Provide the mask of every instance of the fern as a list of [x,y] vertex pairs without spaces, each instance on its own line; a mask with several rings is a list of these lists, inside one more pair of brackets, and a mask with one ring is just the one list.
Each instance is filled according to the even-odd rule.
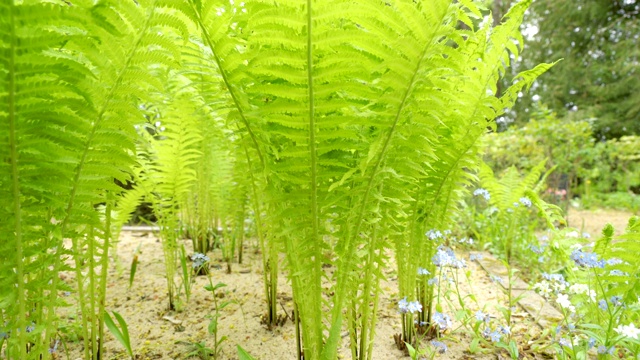
[[[48,345],[55,332],[55,308],[61,304],[57,299],[59,290],[68,288],[60,283],[56,272],[63,270],[61,257],[70,253],[74,259],[78,296],[82,316],[86,358],[97,357],[101,347],[108,249],[112,235],[110,229],[111,209],[115,197],[121,190],[114,181],[126,182],[133,161],[135,132],[129,121],[138,113],[132,93],[144,94],[148,84],[145,70],[149,64],[169,61],[156,50],[174,46],[157,36],[145,36],[152,27],[166,28],[164,21],[153,21],[153,7],[147,4],[74,2],[74,6],[33,2],[16,4],[12,1],[3,3],[2,42],[5,51],[2,58],[2,96],[6,98],[2,124],[9,135],[3,144],[9,151],[5,156],[12,165],[2,171],[3,182],[13,190],[6,200],[14,206],[12,220],[2,224],[3,233],[12,234],[10,242],[18,248],[17,257],[2,263],[8,268],[17,267],[16,276],[9,276],[8,283],[17,285],[14,301],[19,305],[15,310],[3,307],[3,316],[17,338],[9,340],[8,355],[17,358],[38,358],[48,353]],[[20,330],[33,322],[37,329],[30,335]],[[62,241],[65,237],[71,239],[71,249],[64,248]],[[27,311],[26,304],[36,304],[34,310]],[[88,265],[93,267],[87,274],[83,272]],[[12,298],[11,291],[3,299]]]
[[480,183],[492,195],[488,205],[495,207],[496,211],[496,218],[488,233],[483,234],[482,238],[501,240],[508,259],[511,258],[514,235],[511,231],[520,224],[514,223],[518,218],[510,213],[518,210],[515,206],[519,206],[519,199],[526,197],[531,200],[533,206],[546,221],[548,228],[555,229],[556,224],[564,224],[561,208],[544,202],[538,195],[549,173],[554,170],[553,168],[544,174],[546,159],[533,168],[523,177],[515,167],[508,168],[500,178],[495,177],[491,169],[484,162],[479,170]]
[[[614,259],[622,260],[620,262],[610,263],[607,267],[607,272],[600,275],[600,282],[606,285],[603,296],[608,299],[612,296],[621,296],[624,302],[629,303],[635,302],[640,294],[640,264],[636,255],[640,248],[640,220],[637,216],[629,219],[625,234],[619,236],[613,237],[613,228],[610,227],[603,230],[603,236],[596,243],[596,250],[602,258],[609,260]],[[618,274],[612,274],[612,270],[619,270]]]
[[[0,308],[11,329],[23,329],[33,321],[45,328],[27,336],[25,330],[9,341],[10,355],[44,354],[54,332],[57,292],[63,288],[54,273],[65,269],[60,259],[68,252],[74,259],[86,358],[101,355],[105,284],[110,242],[139,200],[151,198],[162,228],[170,307],[174,307],[174,278],[178,230],[186,224],[197,246],[212,228],[222,227],[227,256],[236,251],[233,242],[243,239],[247,202],[252,207],[262,248],[269,321],[274,322],[279,249],[284,250],[303,338],[299,358],[334,360],[347,307],[353,358],[371,359],[385,249],[395,243],[399,262],[410,259],[401,269],[401,294],[414,295],[416,267],[434,248],[422,241],[426,228],[447,226],[479,161],[478,140],[495,119],[549,64],[522,73],[501,98],[495,96],[497,82],[523,44],[518,29],[528,2],[517,3],[498,28],[475,24],[483,15],[472,1],[327,1],[258,0],[242,5],[213,1],[79,1],[68,4],[3,4],[0,25],[0,45],[3,49],[0,86],[3,154],[0,182],[12,191],[0,195],[11,208],[2,210],[0,228],[7,238],[0,246],[19,249],[12,258],[3,250],[1,270],[11,276],[2,280]],[[145,123],[140,107],[155,110],[167,131],[154,137],[136,134],[133,125]],[[135,189],[123,196],[115,181],[135,181]],[[333,275],[324,272],[325,263],[335,267]],[[333,282],[328,290],[321,285],[327,277]],[[62,246],[64,238],[71,239],[71,250]],[[39,304],[33,313],[26,305]]]

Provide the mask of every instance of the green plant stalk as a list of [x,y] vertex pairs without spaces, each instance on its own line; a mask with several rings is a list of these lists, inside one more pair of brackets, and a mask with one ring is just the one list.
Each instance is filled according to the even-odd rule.
[[[13,209],[15,216],[15,225],[14,230],[15,234],[16,258],[17,293],[18,311],[18,319],[17,326],[20,330],[27,328],[25,289],[25,279],[23,259],[22,216],[21,201],[20,203],[21,193],[19,183],[18,158],[16,127],[16,102],[15,98],[16,94],[16,88],[15,77],[16,73],[15,60],[15,54],[17,50],[17,38],[15,30],[15,16],[16,6],[14,1],[10,1],[8,18],[10,25],[10,35],[7,66],[8,76],[8,111],[9,133],[10,152],[13,204]],[[18,337],[19,358],[27,359],[27,342],[26,331],[20,331]],[[52,291],[55,292],[55,287],[52,285]],[[48,325],[47,330],[51,329]]]
[[351,289],[352,293],[350,297],[352,300],[347,310],[347,314],[348,316],[347,320],[349,325],[350,347],[351,354],[353,359],[358,359],[358,349],[357,351],[358,340],[357,327],[358,329],[357,320],[357,288]]
[[278,265],[278,254],[275,241],[269,241],[270,248],[269,253],[270,258],[269,263],[269,286],[270,294],[269,292],[270,306],[270,316],[272,317],[272,321],[277,321],[277,299],[278,277],[279,276],[278,271],[279,266]]
[[[371,241],[369,245],[368,257],[365,269],[364,278],[363,298],[361,302],[360,321],[360,341],[358,353],[360,360],[366,360],[368,353],[368,341],[369,339],[368,332],[372,332],[373,329],[367,327],[372,318],[376,317],[369,305],[371,298],[371,288],[377,285],[379,278],[373,278],[375,265],[374,260],[377,241],[376,237],[377,233],[377,226],[374,225],[372,233]],[[358,345],[357,342],[350,345],[354,347]]]
[[109,260],[108,254],[111,245],[110,243],[112,235],[111,229],[112,219],[113,195],[109,192],[107,196],[108,199],[105,210],[106,217],[105,220],[105,232],[101,262],[101,270],[99,290],[98,308],[97,319],[98,323],[99,341],[98,354],[104,355],[104,344],[105,340],[104,331],[104,321],[105,305],[107,280]]
[[183,286],[185,293],[186,298],[188,303],[190,297],[191,291],[190,284],[191,286],[190,280],[189,267],[188,269],[186,258],[187,258],[186,251],[186,250],[183,244],[181,247],[180,260],[182,272],[183,282]]
[[[307,12],[306,16],[307,24],[307,76],[308,98],[309,130],[309,149],[310,171],[311,211],[313,251],[314,259],[313,275],[311,288],[321,290],[321,280],[322,276],[321,259],[322,257],[320,243],[322,240],[319,235],[319,226],[318,222],[319,216],[318,210],[317,167],[317,155],[315,134],[316,132],[316,126],[314,96],[314,81],[313,72],[314,68],[313,55],[313,17],[312,0],[307,0]],[[309,312],[314,318],[312,323],[316,324],[312,338],[308,339],[316,344],[307,344],[305,339],[305,348],[310,345],[312,353],[310,359],[314,359],[316,351],[319,354],[323,346],[322,321],[322,310],[319,306],[319,302],[312,303],[313,309]],[[307,337],[312,334],[306,334]]]
[[294,322],[295,326],[296,344],[297,357],[296,360],[300,359],[300,360],[304,359],[301,341],[300,324],[300,319],[298,309],[294,299]]
[[[250,177],[250,181],[252,192],[252,202],[256,225],[256,231],[260,248],[262,252],[263,281],[265,297],[267,304],[267,320],[269,325],[275,324],[277,317],[277,280],[278,274],[277,253],[275,249],[274,241],[267,241],[263,232],[262,216],[255,176],[253,171],[249,171]],[[249,169],[252,169],[252,163],[246,146],[243,146]]]
[[[89,290],[90,312],[82,316],[89,318],[91,322],[91,350],[93,359],[98,360],[98,352],[96,338],[97,337],[96,330],[98,319],[96,318],[95,305],[96,300],[95,287],[96,287],[95,280],[95,270],[96,266],[95,259],[95,242],[94,229],[92,226],[89,231],[87,239],[88,243],[89,269],[88,268],[89,282]],[[80,300],[84,301],[85,299]]]
[[[160,233],[164,233],[163,240],[162,242],[165,261],[165,269],[166,275],[169,306],[169,310],[175,310],[174,293],[174,281],[176,256],[175,252],[177,247],[176,244],[175,235],[173,232],[174,227],[170,226],[165,223]],[[174,217],[176,215],[172,214],[168,216]]]
[[[371,319],[371,324],[369,334],[369,340],[367,352],[367,359],[373,359],[373,347],[374,341],[377,316],[375,316],[378,312],[380,295],[381,291],[380,286],[380,282],[379,280],[375,282],[374,300],[374,305],[372,311],[374,315]],[[383,249],[380,247],[378,256],[381,256]]]
[[80,251],[79,240],[77,237],[72,237],[72,244],[74,251],[75,271],[78,295],[78,303],[80,308],[80,312],[82,320],[82,331],[85,359],[91,359],[89,340],[90,340],[86,304],[86,299],[84,291],[84,277],[82,273],[82,261],[81,254],[84,254]]
[[238,263],[242,265],[243,257],[243,247],[245,231],[244,230],[244,221],[246,214],[246,207],[245,203],[246,195],[243,191],[243,199],[240,211],[236,214],[235,225],[236,227],[235,232],[235,236],[237,239]]

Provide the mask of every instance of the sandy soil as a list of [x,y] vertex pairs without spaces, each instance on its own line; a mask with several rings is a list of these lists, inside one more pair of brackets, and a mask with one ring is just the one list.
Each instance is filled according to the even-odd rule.
[[[162,249],[159,241],[151,232],[122,232],[117,254],[123,268],[118,272],[113,265],[109,272],[107,309],[121,314],[128,323],[136,359],[184,359],[189,347],[179,342],[206,342],[207,346],[213,347],[213,337],[207,333],[208,317],[214,310],[211,294],[203,288],[209,281],[203,276],[195,277],[190,301],[177,311],[168,311]],[[282,326],[270,331],[260,324],[260,317],[265,313],[260,258],[253,244],[247,244],[244,264],[233,264],[231,273],[227,274],[218,249],[210,253],[212,282],[223,282],[228,286],[222,289],[224,296],[221,300],[232,300],[232,304],[223,309],[219,324],[219,336],[227,336],[228,340],[224,342],[222,359],[237,359],[235,348],[238,344],[259,360],[295,359],[295,334],[292,322],[288,321]],[[394,268],[386,271],[387,280],[383,282],[378,324],[374,345],[374,360],[409,359],[394,346],[393,335],[400,332],[400,322],[397,310],[398,294]],[[479,304],[467,305],[474,311],[480,307],[494,316],[499,317],[497,306],[505,304],[505,294],[476,262],[469,262],[469,281],[461,284],[462,294],[474,294]],[[631,214],[615,211],[572,211],[569,215],[570,224],[580,228],[584,218],[584,230],[596,235],[606,222],[611,222],[621,232]],[[454,359],[487,359],[506,358],[506,354],[468,355],[470,336],[458,331],[444,340],[450,350],[441,358]],[[537,336],[541,329],[520,309],[516,309],[516,318],[519,324],[512,329],[522,343]],[[281,307],[292,312],[291,291],[283,274],[279,286],[279,300]],[[120,345],[109,335],[106,345],[106,359],[125,359],[126,355]],[[138,246],[140,250],[138,269],[132,288],[128,287],[129,265]],[[340,349],[340,358],[350,359],[349,338],[345,329],[343,333],[343,343]],[[70,359],[81,359],[82,343],[69,343]],[[459,252],[459,256],[468,259],[468,253]],[[451,308],[445,307],[445,312],[455,312]],[[190,241],[185,241],[185,247],[190,248]]]
[[632,215],[640,215],[640,212],[634,214],[629,212],[606,209],[586,210],[579,210],[571,208],[568,213],[567,220],[569,226],[577,228],[589,233],[592,237],[596,237],[601,233],[602,229],[607,223],[611,223],[614,227],[616,234],[623,234],[629,219]]
[[[123,232],[117,253],[125,269],[121,273],[111,268],[109,274],[107,309],[121,314],[128,323],[133,346],[138,359],[182,359],[188,351],[188,346],[176,342],[196,342],[205,341],[210,348],[213,344],[212,336],[207,333],[208,315],[212,313],[214,306],[210,293],[202,288],[209,282],[205,276],[196,277],[190,301],[178,311],[168,311],[161,242],[151,233]],[[219,334],[227,336],[228,340],[223,343],[223,359],[237,359],[235,346],[240,345],[259,360],[295,359],[295,333],[291,320],[283,326],[270,331],[260,324],[260,318],[265,312],[262,290],[261,262],[258,254],[253,251],[246,251],[245,264],[233,264],[231,275],[226,273],[226,267],[221,261],[219,250],[209,254],[212,258],[211,275],[214,283],[221,282],[226,283],[223,300],[235,301],[223,310],[219,325]],[[399,316],[397,312],[397,283],[394,270],[390,268],[386,273],[388,279],[382,283],[383,292],[374,346],[374,359],[408,359],[395,346],[392,335],[400,332]],[[498,317],[497,304],[504,303],[505,295],[477,264],[469,262],[469,281],[461,282],[462,293],[473,293],[486,311]],[[444,341],[450,347],[446,358],[456,359],[465,358],[496,358],[465,354],[470,340],[465,334],[456,333]],[[279,301],[284,309],[292,310],[291,292],[284,276],[280,276]],[[122,359],[127,358],[119,344],[110,335],[106,345],[107,359]],[[140,247],[138,268],[132,288],[128,289],[129,265],[136,247]],[[340,349],[340,358],[351,358],[346,328],[343,333],[343,343]],[[71,359],[81,359],[82,344],[70,342]],[[518,316],[523,319],[527,315],[522,311]],[[527,332],[525,324],[518,332]],[[445,311],[453,312],[445,304]],[[469,305],[475,311],[479,306]],[[460,254],[467,259],[469,254]],[[464,279],[462,270],[459,275]]]

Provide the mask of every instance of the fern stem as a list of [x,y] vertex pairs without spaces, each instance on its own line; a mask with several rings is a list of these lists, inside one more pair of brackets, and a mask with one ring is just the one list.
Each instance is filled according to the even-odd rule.
[[[307,0],[307,70],[308,92],[309,132],[309,144],[310,170],[311,210],[313,254],[313,280],[312,289],[317,289],[321,291],[321,258],[322,260],[319,235],[317,193],[317,156],[315,132],[316,126],[314,96],[313,67],[313,45],[312,41],[313,27],[312,0]],[[314,302],[314,310],[313,308],[315,338],[317,351],[321,350],[323,341],[322,330],[322,310],[318,305],[322,302],[317,298],[318,302]]]
[[91,325],[90,329],[91,339],[92,360],[98,360],[98,352],[96,338],[96,332],[97,318],[95,312],[95,269],[96,265],[95,258],[95,241],[94,228],[91,227],[87,238],[88,244],[89,268],[88,267],[89,283],[90,314]]
[[77,286],[78,298],[82,323],[82,333],[85,359],[91,359],[89,343],[90,340],[89,335],[89,330],[87,320],[86,299],[84,295],[84,278],[82,272],[82,262],[78,236],[74,236],[72,239],[72,244],[75,263],[75,273]]
[[247,147],[242,145],[248,166],[252,192],[252,202],[256,225],[256,232],[258,237],[260,248],[262,252],[263,278],[265,298],[267,305],[267,318],[268,328],[277,323],[277,290],[278,262],[277,254],[273,246],[266,247],[272,245],[273,241],[269,241],[268,245],[263,232],[263,228],[260,204],[257,186],[252,164]]
[[[375,262],[375,253],[377,242],[377,226],[374,226],[367,256],[367,263],[365,268],[364,279],[363,299],[361,302],[362,309],[360,312],[361,318],[360,341],[358,353],[358,359],[362,360],[366,360],[368,355],[368,343],[369,339],[368,332],[373,332],[373,329],[369,327],[370,318],[375,320],[375,314],[369,306],[371,299],[371,289],[380,279],[374,274]],[[356,346],[359,344],[352,344],[352,346]]]
[[16,85],[15,78],[16,74],[15,63],[15,54],[17,51],[17,42],[15,28],[15,2],[11,1],[9,7],[10,48],[8,52],[9,56],[8,63],[8,110],[9,130],[10,156],[12,178],[13,210],[15,214],[15,222],[14,231],[16,251],[16,265],[18,312],[19,348],[20,358],[27,358],[27,350],[26,328],[27,324],[25,302],[25,280],[23,258],[24,248],[23,250],[21,204],[20,200],[21,194],[19,183],[18,159],[16,125],[16,102],[15,98],[16,94]]
[[111,245],[110,242],[112,235],[111,231],[112,217],[113,197],[111,193],[107,193],[107,198],[108,196],[105,212],[105,232],[104,239],[101,262],[101,273],[100,277],[97,321],[99,325],[98,329],[99,335],[98,352],[102,357],[104,354],[104,321],[105,303],[107,279],[109,261],[108,260],[108,253]]

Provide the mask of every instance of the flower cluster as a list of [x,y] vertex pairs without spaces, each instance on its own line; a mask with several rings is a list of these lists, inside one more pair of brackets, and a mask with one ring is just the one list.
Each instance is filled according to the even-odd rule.
[[435,347],[437,352],[441,354],[443,354],[447,352],[448,348],[446,344],[440,341],[432,340],[431,343],[431,345]]
[[547,246],[545,245],[538,246],[534,245],[530,245],[529,248],[530,249],[536,254],[541,255],[545,250]]
[[481,310],[479,310],[475,313],[475,317],[477,321],[482,321],[486,323],[489,323],[490,321],[490,315],[488,314],[483,313]]
[[511,334],[511,330],[509,326],[501,326],[503,325],[499,326],[494,330],[488,326],[483,330],[482,335],[486,338],[490,339],[490,341],[495,343],[500,342],[502,336]]
[[462,268],[466,267],[466,263],[464,259],[458,260],[455,255],[452,249],[440,245],[437,249],[436,254],[432,258],[433,263],[438,267],[445,267]]
[[636,328],[635,324],[631,323],[628,325],[620,325],[616,328],[613,330],[615,331],[619,334],[624,336],[625,337],[634,339],[638,339],[638,335],[640,335],[640,329]]
[[432,319],[433,323],[437,324],[439,328],[439,329],[443,331],[452,326],[452,322],[450,317],[446,314],[442,313],[436,311],[434,314]]
[[464,244],[473,245],[475,242],[473,238],[469,237],[470,238],[462,238],[457,241],[461,244]]
[[482,188],[477,188],[473,193],[474,196],[483,196],[486,201],[490,200],[490,194],[487,190]]
[[604,268],[606,262],[603,260],[598,260],[597,254],[584,252],[580,249],[576,249],[571,252],[570,258],[580,267],[585,268]]
[[519,203],[526,207],[531,207],[532,203],[530,199],[527,197],[522,197],[519,199]]
[[412,314],[416,312],[422,312],[422,306],[419,301],[416,301],[408,302],[406,297],[404,298],[398,302],[399,312],[402,314],[410,313]]
[[475,254],[470,254],[469,259],[471,261],[481,260],[483,259],[483,255],[479,253]]
[[556,299],[556,302],[564,309],[566,309],[573,313],[576,311],[575,306],[572,305],[568,297],[568,295],[564,294],[559,294]]
[[542,275],[544,280],[540,282],[535,284],[533,287],[539,294],[546,298],[547,298],[553,293],[559,293],[565,291],[568,285],[564,278],[561,274],[553,274],[543,273]]
[[435,240],[440,239],[444,237],[443,233],[440,230],[432,229],[428,231],[424,234],[431,240]]
[[195,269],[199,269],[210,261],[210,258],[204,254],[200,253],[194,253],[191,257],[191,258],[193,262],[192,267]]

